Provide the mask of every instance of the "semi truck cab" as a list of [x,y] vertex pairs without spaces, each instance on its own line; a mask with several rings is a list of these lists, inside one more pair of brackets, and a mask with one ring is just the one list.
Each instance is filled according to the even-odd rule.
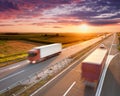
[[28,59],[30,62],[31,63],[35,63],[39,60],[40,56],[39,54],[39,50],[37,50],[33,49],[33,50],[28,51]]

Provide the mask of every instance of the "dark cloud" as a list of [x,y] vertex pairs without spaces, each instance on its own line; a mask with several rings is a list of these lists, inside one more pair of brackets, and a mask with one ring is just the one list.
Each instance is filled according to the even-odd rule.
[[53,28],[62,28],[64,27],[58,26],[53,26]]
[[4,1],[2,0],[0,2],[0,12],[13,10],[19,10],[18,5],[17,7],[17,3],[16,5],[14,2],[12,2],[5,0]]
[[46,23],[32,23],[29,25],[33,25],[42,26],[46,25]]
[[38,16],[40,16],[43,11],[46,10],[53,8],[61,4],[68,4],[74,1],[78,1],[76,0],[1,0],[0,3],[0,19],[5,19],[14,17],[19,18],[30,18]]
[[[40,21],[40,23],[33,23],[33,25],[43,26],[42,25],[43,23],[46,24],[48,23],[49,24],[64,24],[74,24],[76,25],[81,24],[80,20],[84,21],[82,22],[87,22],[94,25],[102,25],[119,23],[120,21],[115,21],[112,19],[119,18],[120,18],[120,0],[0,0],[0,19],[32,19],[38,17],[43,16],[45,21],[45,19],[44,15],[48,16],[49,18],[49,15],[54,17],[52,19],[56,20],[56,22],[51,22],[46,20],[46,22],[44,23],[45,22]],[[70,18],[75,18],[79,19],[78,21],[71,20],[67,20]],[[58,17],[66,18],[64,20],[62,19],[60,20],[55,18],[60,18]],[[47,10],[49,11],[45,14],[42,14]],[[51,10],[56,8],[56,10],[52,11]]]
[[102,20],[96,21],[97,20],[93,21],[89,21],[88,23],[89,23],[96,26],[106,25],[115,24],[119,23],[119,21],[113,20]]
[[[79,2],[73,7],[77,9],[78,10],[74,10],[74,8],[70,14],[64,14],[59,16],[61,16],[69,18],[70,17],[74,17],[80,19],[81,19],[86,22],[87,21],[92,24],[95,25],[95,24],[97,25],[114,24],[120,22],[120,21],[112,21],[112,19],[116,18],[120,18],[120,2],[119,0],[113,1],[115,0],[93,0],[95,1],[91,0],[84,0],[83,2]],[[94,21],[95,22],[90,22],[90,21]],[[101,20],[102,18],[102,22]],[[108,19],[110,20],[107,20]]]
[[4,26],[2,27],[7,26],[15,26],[12,24],[0,24],[0,26]]
[[80,21],[70,20],[65,19],[67,20],[60,20],[56,23],[58,24],[63,25],[79,25],[83,22]]

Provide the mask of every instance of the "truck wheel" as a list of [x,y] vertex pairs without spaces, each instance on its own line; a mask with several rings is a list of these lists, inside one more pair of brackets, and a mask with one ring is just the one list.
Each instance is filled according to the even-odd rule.
[[84,81],[84,84],[87,86],[94,88],[96,85],[94,82]]

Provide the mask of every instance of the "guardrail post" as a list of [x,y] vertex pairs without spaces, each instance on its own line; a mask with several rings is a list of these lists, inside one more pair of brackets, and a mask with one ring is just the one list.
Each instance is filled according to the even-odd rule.
[[63,59],[61,66],[62,64],[62,68],[64,68],[64,61]]
[[57,65],[55,63],[54,68],[54,73],[56,73],[56,67]]
[[54,69],[50,68],[49,67],[50,75],[52,74],[52,70]]
[[47,76],[49,76],[49,69],[47,69],[47,73],[46,71]]
[[24,86],[25,91],[26,90],[26,86]]
[[36,75],[36,79],[40,79],[37,72],[34,74]]
[[17,96],[14,94],[12,94],[12,96]]
[[28,80],[30,84],[30,77],[28,75]]
[[42,72],[42,75],[44,75],[44,69]]
[[57,63],[57,72],[59,69],[59,63],[61,62]]
[[43,77],[44,79],[47,74],[46,71],[47,69],[43,71]]
[[66,59],[64,59],[64,66],[66,63]]
[[8,92],[9,94],[10,87],[6,87],[8,88],[6,89]]
[[17,83],[20,85],[22,85],[22,82],[20,81]]

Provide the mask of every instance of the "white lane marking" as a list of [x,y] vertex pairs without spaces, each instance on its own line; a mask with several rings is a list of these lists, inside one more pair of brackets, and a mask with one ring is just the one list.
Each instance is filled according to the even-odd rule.
[[17,66],[13,66],[5,69],[0,70],[0,73],[10,70],[14,69],[23,65],[15,65]]
[[113,39],[109,52],[108,54],[109,56],[112,49],[113,46],[112,46],[115,40],[115,36],[116,38],[115,33]]
[[97,90],[95,96],[100,96],[101,94],[103,84],[107,70],[111,59],[114,57],[110,55],[112,48],[113,43],[115,39],[115,35],[114,33],[114,37],[110,48],[106,62],[104,67],[103,72],[100,79]]
[[107,70],[108,67],[110,62],[114,57],[115,56],[109,55],[106,61],[105,67],[102,74],[100,81],[98,85],[97,92],[96,90],[96,95],[94,96],[100,96],[102,89],[103,84]]
[[113,44],[111,45],[116,46],[118,44]]
[[9,68],[0,70],[0,74],[1,73],[5,71],[10,70],[8,69]]
[[68,93],[76,83],[76,81],[72,83],[72,84],[64,94],[63,96],[66,96]]
[[64,70],[56,76],[49,81],[37,90],[30,95],[31,96],[33,96],[37,93],[42,89],[47,86],[47,85],[53,81],[66,71],[76,63],[79,61],[77,61],[75,62],[69,66]]
[[21,66],[22,65],[18,65],[8,68],[9,70],[14,69]]
[[[53,78],[41,87],[31,94],[30,96],[33,96],[45,87],[50,83],[53,81],[66,71],[79,61],[78,59],[77,61],[76,61],[72,64],[70,65],[60,73]],[[89,53],[90,55],[90,51],[91,52],[97,48],[99,46],[96,47],[92,49],[81,57],[80,59],[81,59],[88,55]]]
[[8,66],[4,68],[5,67],[1,68],[0,69],[0,73],[13,69],[14,69],[14,65],[15,67],[16,68],[30,63],[29,62],[28,60],[24,60],[24,61],[19,62],[12,65],[13,66],[9,65]]
[[25,71],[23,70],[21,71],[20,71],[7,77],[2,79],[0,79],[0,83],[1,82],[12,77],[21,73]]

